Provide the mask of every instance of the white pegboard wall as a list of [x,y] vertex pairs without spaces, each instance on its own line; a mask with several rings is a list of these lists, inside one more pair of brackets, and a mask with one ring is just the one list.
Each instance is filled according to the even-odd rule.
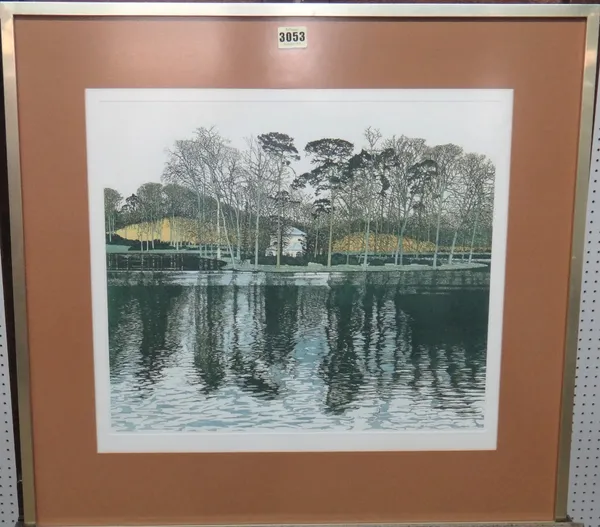
[[574,521],[583,523],[587,527],[600,527],[600,293],[600,177],[600,98],[597,94],[587,212],[585,246],[581,297],[573,422],[570,468],[568,514]]
[[7,525],[14,526],[18,519],[19,503],[18,499],[13,419],[9,374],[9,365],[7,349],[5,309],[2,276],[0,272],[0,526]]

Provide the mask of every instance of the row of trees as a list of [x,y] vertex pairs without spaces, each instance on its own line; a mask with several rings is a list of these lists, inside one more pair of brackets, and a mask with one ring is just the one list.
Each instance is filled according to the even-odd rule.
[[295,169],[301,156],[292,137],[283,133],[273,132],[247,138],[245,149],[237,149],[214,128],[198,128],[191,138],[176,141],[169,151],[161,183],[146,183],[125,200],[113,188],[105,191],[106,225],[109,240],[119,226],[137,224],[148,250],[160,236],[164,221],[168,219],[171,245],[178,248],[185,242],[217,244],[217,258],[221,258],[221,247],[226,247],[233,264],[243,257],[254,260],[256,266],[274,234],[277,241],[276,265],[280,266],[287,228],[293,226],[306,231],[305,254],[317,261],[322,254],[324,263],[331,267],[333,253],[345,253],[347,263],[351,254],[359,253],[365,266],[373,253],[387,253],[397,265],[402,265],[405,247],[409,246],[433,253],[433,265],[437,266],[444,246],[451,264],[459,241],[463,251],[490,250],[495,166],[483,155],[465,152],[455,144],[429,146],[424,139],[404,136],[383,137],[379,130],[369,127],[364,132],[363,145],[357,145],[340,138],[323,138],[304,145],[303,154],[310,162],[310,170],[299,174]]

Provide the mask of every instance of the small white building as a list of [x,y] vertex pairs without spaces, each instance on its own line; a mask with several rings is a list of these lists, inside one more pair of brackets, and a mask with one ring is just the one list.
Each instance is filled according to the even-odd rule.
[[[283,245],[281,254],[284,256],[297,257],[302,256],[304,250],[306,238],[306,233],[294,227],[289,227],[284,232],[282,236],[283,240]],[[277,252],[277,235],[272,235],[270,239],[270,244],[265,253],[266,256],[276,256]]]

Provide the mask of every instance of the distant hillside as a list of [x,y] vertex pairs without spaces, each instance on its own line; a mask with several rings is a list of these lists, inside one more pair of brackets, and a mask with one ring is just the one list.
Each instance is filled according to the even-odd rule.
[[[166,218],[154,225],[145,223],[129,225],[116,231],[116,235],[124,239],[134,241],[159,240],[166,243],[198,244],[198,225],[196,220],[185,218],[176,218],[174,221]],[[333,251],[340,253],[349,252],[353,253],[365,251],[365,237],[364,232],[350,234],[333,242]],[[369,238],[369,252],[395,253],[398,241],[397,236],[390,234],[376,234],[371,232]],[[435,244],[427,241],[420,242],[409,237],[404,237],[403,244],[403,253],[428,253],[435,251]],[[215,227],[211,225],[205,225],[202,234],[203,243],[216,244],[218,239]],[[234,232],[229,229],[228,234],[230,243],[235,244],[237,240]],[[470,247],[456,246],[454,252],[470,252]],[[475,247],[473,252],[490,252],[488,247]],[[440,252],[450,252],[450,246],[440,246]],[[226,244],[225,233],[221,231],[221,244]],[[326,250],[326,245],[320,245],[321,249]]]
[[[117,235],[125,239],[138,241],[155,240],[159,240],[163,242],[172,243],[176,242],[194,244],[198,244],[198,223],[196,220],[187,218],[176,218],[173,220],[166,218],[159,222],[155,225],[144,223],[129,225],[116,231]],[[204,225],[202,233],[203,243],[217,243],[218,238],[214,226]],[[235,236],[233,232],[228,232],[229,238],[232,244],[235,240]],[[221,243],[225,243],[224,231],[221,234]]]
[[[333,243],[333,250],[337,252],[357,252],[364,251],[366,242],[365,232],[349,234]],[[371,233],[369,237],[369,252],[373,251],[390,253],[395,251],[398,243],[398,237],[391,234],[377,234]],[[429,252],[435,250],[435,244],[428,242],[418,242],[410,238],[404,236],[403,245],[403,252]]]
[[[395,253],[398,241],[398,236],[390,234],[375,234],[371,232],[369,239],[369,252]],[[334,242],[333,245],[333,251],[338,252],[360,252],[365,250],[365,235],[362,231],[361,233],[354,233]],[[409,237],[405,236],[403,240],[403,253],[430,253],[435,251],[435,243],[426,241],[420,242]],[[472,248],[465,246],[457,246],[454,248],[455,252],[469,252]],[[485,247],[474,247],[474,252],[489,252],[490,249]],[[450,252],[451,247],[442,245],[439,249],[439,252]]]

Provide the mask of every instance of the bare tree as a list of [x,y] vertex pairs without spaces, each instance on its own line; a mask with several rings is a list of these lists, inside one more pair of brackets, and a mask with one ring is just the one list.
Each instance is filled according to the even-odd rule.
[[384,171],[383,159],[381,155],[381,150],[379,145],[382,135],[380,131],[371,127],[367,127],[364,134],[367,144],[366,148],[361,152],[360,157],[357,161],[359,169],[365,173],[362,188],[362,200],[366,216],[365,221],[365,244],[363,266],[368,267],[368,261],[371,221],[377,205],[377,201],[390,186]]
[[491,243],[491,236],[493,215],[495,168],[494,164],[489,160],[482,158],[480,164],[476,165],[478,171],[474,174],[475,178],[474,184],[478,190],[474,198],[474,202],[471,207],[471,215],[470,213],[471,224],[469,260],[469,264],[472,262],[475,239],[479,227],[484,226],[490,233],[490,245]]
[[220,184],[224,202],[228,208],[232,223],[236,233],[236,257],[239,262],[241,258],[242,230],[242,215],[246,201],[245,200],[248,189],[245,183],[241,154],[236,149],[231,149],[226,154],[226,160],[222,174],[223,178]]
[[159,183],[145,183],[138,188],[137,193],[143,223],[145,223],[146,237],[146,249],[149,250],[149,243],[153,244],[151,249],[155,249],[155,239],[157,235],[160,239],[164,214],[164,207],[163,186]]
[[445,144],[428,149],[425,155],[426,159],[434,162],[436,166],[435,176],[432,180],[430,188],[432,203],[436,215],[435,236],[435,249],[433,261],[434,268],[437,267],[438,256],[440,244],[440,232],[442,216],[445,211],[449,197],[449,190],[458,173],[459,161],[463,152],[461,147],[451,144]]
[[176,140],[173,149],[167,150],[168,158],[164,169],[162,178],[165,182],[177,184],[189,189],[194,192],[197,202],[196,216],[197,224],[197,240],[200,247],[203,240],[203,230],[204,224],[203,219],[204,205],[207,186],[209,176],[207,167],[202,161],[198,154],[199,144],[193,137],[192,139]]
[[269,188],[272,181],[273,168],[271,159],[264,150],[259,139],[253,136],[247,139],[247,149],[244,151],[242,159],[243,163],[243,171],[247,182],[248,190],[254,201],[255,224],[254,235],[254,265],[258,269],[259,244],[260,232],[260,219],[266,207],[266,198],[269,193]]
[[109,237],[109,241],[112,241],[112,237],[115,232],[116,219],[123,197],[119,192],[111,188],[104,188],[104,200],[105,222],[105,231]]
[[191,190],[179,185],[170,183],[163,187],[163,191],[165,202],[165,214],[168,216],[170,237],[169,241],[176,250],[180,250],[185,234],[183,231],[183,218],[195,215],[195,202],[196,198]]
[[483,245],[491,248],[494,210],[494,198],[493,181],[490,184],[481,196],[481,200],[475,212],[475,217],[472,226],[470,247],[468,263],[472,262],[476,238],[480,239]]
[[395,265],[403,265],[403,246],[405,230],[410,216],[413,212],[416,204],[423,199],[423,193],[429,171],[426,165],[421,164],[423,154],[426,148],[425,140],[419,138],[413,139],[403,135],[399,137],[395,136],[384,142],[383,149],[384,162],[388,168],[391,185],[392,197],[391,201],[395,205],[397,217],[397,243],[394,258]]
[[[214,127],[208,128],[202,127],[197,129],[191,139],[176,142],[173,150],[169,151],[169,158],[163,174],[163,179],[168,182],[180,184],[194,191],[198,201],[198,235],[199,245],[202,241],[202,230],[207,214],[200,215],[206,212],[207,207],[203,206],[206,202],[207,195],[211,195],[216,202],[217,208],[215,216],[216,231],[217,259],[221,259],[221,248],[222,242],[221,225],[225,231],[225,239],[229,239],[222,209],[223,191],[231,169],[235,151]],[[230,248],[230,252],[233,258],[233,252]]]
[[237,170],[238,154],[236,150],[229,145],[229,141],[222,137],[215,128],[203,128],[196,129],[194,138],[198,145],[197,153],[200,163],[206,167],[209,178],[207,187],[217,203],[216,219],[217,259],[222,259],[221,248],[222,243],[221,226],[222,226],[233,266],[235,266],[232,247],[230,241],[222,205],[225,183]]
[[451,265],[453,258],[458,234],[471,219],[475,232],[481,207],[486,194],[489,190],[489,184],[494,174],[494,167],[484,155],[469,153],[460,157],[458,164],[457,175],[449,189],[450,223],[453,224],[454,230],[448,261]]

